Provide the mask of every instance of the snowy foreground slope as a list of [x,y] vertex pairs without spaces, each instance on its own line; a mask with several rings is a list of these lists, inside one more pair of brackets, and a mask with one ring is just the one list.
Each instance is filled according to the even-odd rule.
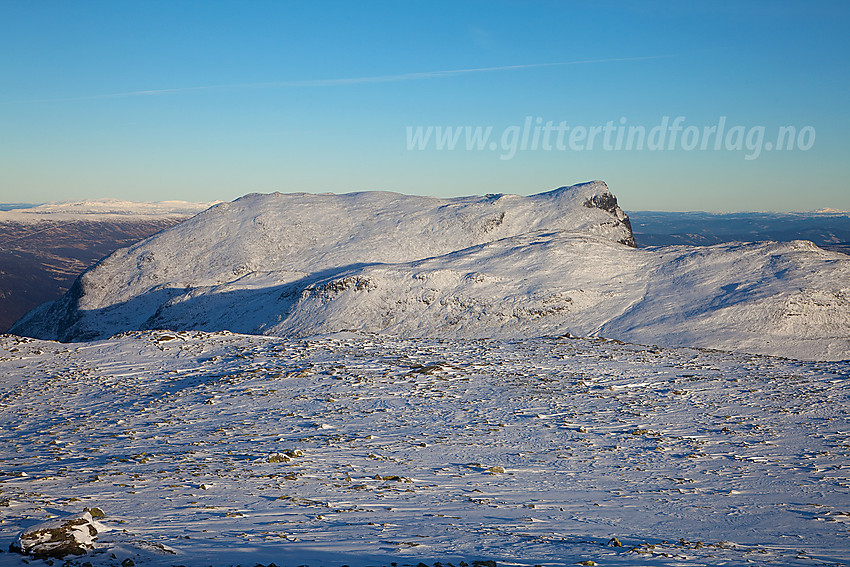
[[603,182],[592,182],[532,196],[495,195],[444,200],[387,193],[254,195],[216,206],[135,246],[117,251],[81,277],[65,296],[32,312],[11,329],[14,334],[66,341],[101,339],[123,331],[145,329],[216,330],[295,337],[348,330],[389,333],[407,337],[502,338],[554,335],[604,336],[649,344],[708,347],[820,360],[850,359],[850,258],[805,242],[729,244],[698,248],[688,246],[635,249],[628,220]]
[[[52,518],[57,526],[86,509],[104,513],[83,536],[92,547],[85,556],[67,557],[54,564],[67,566],[182,565],[375,566],[493,562],[502,567],[514,565],[778,566],[847,565],[850,557],[850,478],[846,454],[850,448],[848,362],[811,362],[693,349],[660,349],[597,339],[550,338],[511,341],[406,339],[352,332],[303,340],[219,334],[144,331],[95,342],[64,344],[0,335],[0,543],[5,550],[23,530]],[[4,551],[0,565],[24,565],[24,556]]]

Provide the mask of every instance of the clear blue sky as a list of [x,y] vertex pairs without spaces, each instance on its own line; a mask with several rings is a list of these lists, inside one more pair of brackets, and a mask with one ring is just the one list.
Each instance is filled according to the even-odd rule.
[[[827,207],[850,209],[850,33],[850,2],[761,1],[427,2],[219,2],[208,1],[68,2],[0,1],[0,203],[112,197],[135,200],[230,200],[248,192],[385,190],[443,196],[490,193],[532,193],[591,179],[603,179],[629,210],[809,210]],[[483,150],[466,149],[463,136],[453,150],[436,148],[433,137],[422,149],[408,147],[408,129],[465,125],[493,129]],[[632,149],[615,145],[616,131],[598,135],[591,149],[580,133],[609,123],[636,130]],[[669,123],[663,149],[649,150],[651,130],[666,118],[684,117],[671,150]],[[794,127],[793,149],[770,150],[782,126]],[[554,130],[533,144],[533,127],[566,125],[559,147]],[[719,151],[705,128],[716,124],[724,116],[727,128]],[[519,147],[527,116],[531,125],[525,147]],[[647,135],[642,150],[636,149],[640,127]]]

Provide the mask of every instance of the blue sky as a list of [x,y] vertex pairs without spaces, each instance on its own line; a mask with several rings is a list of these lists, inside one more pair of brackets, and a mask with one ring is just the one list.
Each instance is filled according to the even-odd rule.
[[[850,79],[850,3],[769,1],[423,2],[6,2],[0,6],[0,203],[110,197],[134,200],[229,200],[250,192],[386,190],[443,196],[491,193],[528,194],[591,179],[604,179],[627,210],[708,210],[712,211],[850,209],[850,112],[847,108]],[[454,149],[436,147],[435,133],[422,148],[408,145],[408,131],[438,127],[490,128],[491,136],[481,149],[466,149],[464,133]],[[579,134],[610,123],[647,134],[642,149],[614,145],[615,130],[606,145],[600,133],[591,148]],[[559,148],[553,130],[548,144],[532,144],[534,126],[566,127]],[[727,127],[718,150],[707,131],[722,119]],[[774,149],[780,128],[784,128],[790,148]],[[666,136],[654,149],[649,148],[652,128]],[[519,147],[526,120],[532,125],[525,147]],[[682,116],[671,144],[671,123]]]

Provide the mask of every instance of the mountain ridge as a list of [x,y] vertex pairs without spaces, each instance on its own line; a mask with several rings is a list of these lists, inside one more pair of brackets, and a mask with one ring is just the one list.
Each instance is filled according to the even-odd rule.
[[716,348],[815,359],[850,358],[850,285],[850,257],[822,250],[808,242],[729,244],[700,248],[677,246],[649,250],[635,248],[629,220],[604,182],[594,181],[530,196],[500,195],[439,199],[378,192],[321,195],[305,194],[252,194],[217,206],[133,246],[119,250],[82,275],[63,298],[32,311],[11,330],[18,334],[64,341],[90,340],[136,329],[215,330],[296,337],[355,330],[419,337],[486,338],[568,334],[609,337],[646,344]]

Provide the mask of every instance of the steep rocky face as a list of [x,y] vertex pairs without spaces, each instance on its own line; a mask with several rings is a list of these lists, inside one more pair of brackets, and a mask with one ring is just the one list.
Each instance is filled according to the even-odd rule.
[[618,206],[617,199],[614,195],[609,192],[607,193],[599,193],[590,197],[584,202],[584,206],[590,208],[598,208],[608,212],[615,216],[628,230],[628,236],[618,241],[623,244],[633,247],[637,247],[629,218],[622,209]]

